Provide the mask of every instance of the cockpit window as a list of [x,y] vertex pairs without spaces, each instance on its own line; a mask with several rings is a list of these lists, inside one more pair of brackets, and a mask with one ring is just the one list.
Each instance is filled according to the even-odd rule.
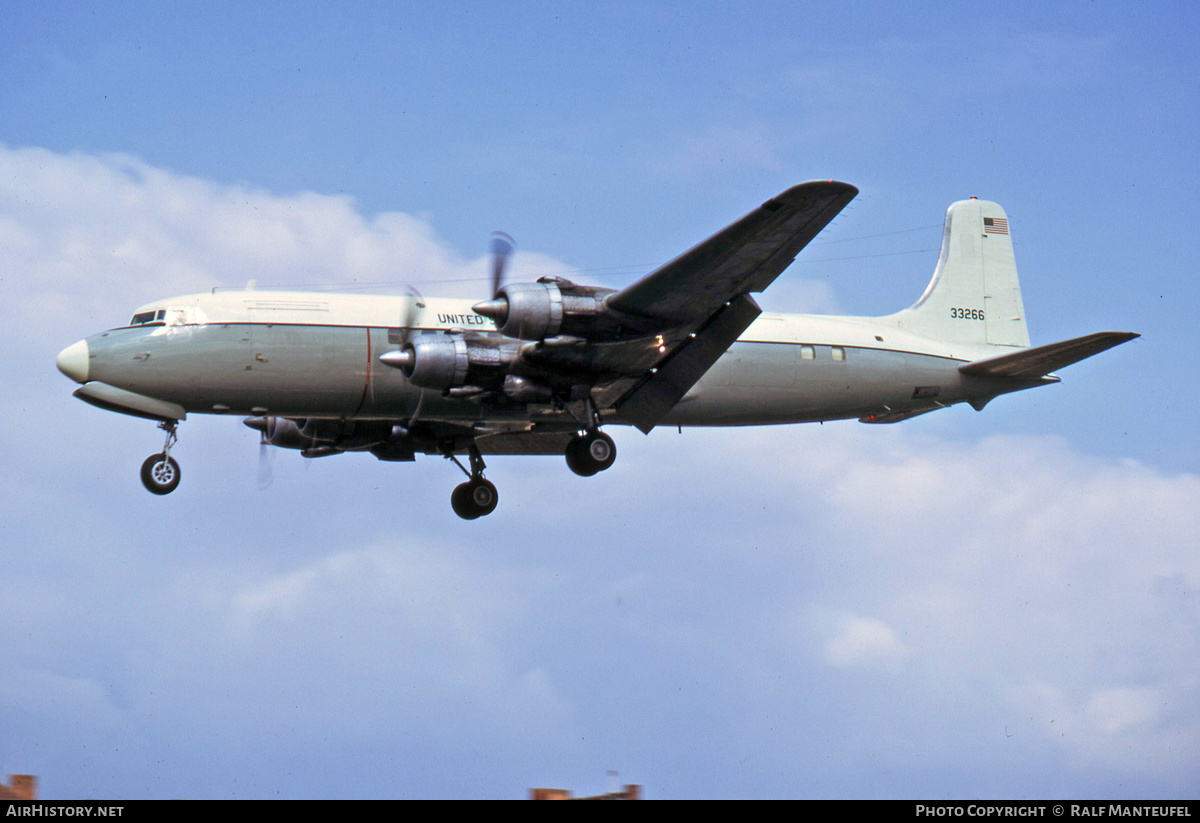
[[132,326],[154,324],[159,323],[163,323],[166,315],[165,310],[158,310],[139,313],[134,315],[129,323]]

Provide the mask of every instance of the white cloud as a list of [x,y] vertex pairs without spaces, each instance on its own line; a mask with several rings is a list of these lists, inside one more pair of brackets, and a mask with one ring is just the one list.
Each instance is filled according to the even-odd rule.
[[[820,670],[862,699],[853,723],[905,730],[914,762],[973,745],[980,735],[1010,733],[1047,742],[1062,764],[1178,780],[1200,761],[1200,722],[1189,709],[1200,697],[1200,480],[1193,473],[1162,473],[1134,461],[1090,458],[1057,438],[998,436],[971,442],[934,437],[935,420],[915,426],[883,428],[846,424],[789,429],[691,432],[620,442],[636,483],[671,490],[672,505],[702,514],[704,538],[682,518],[669,520],[662,531],[687,531],[692,573],[700,576],[710,553],[726,589],[745,593],[723,611],[743,616],[738,635],[760,637],[752,666],[762,681],[794,681]],[[914,721],[926,713],[939,719],[923,728]],[[729,558],[717,549],[726,539],[735,547]],[[625,485],[625,505],[639,493]],[[972,418],[986,430],[986,414]],[[975,415],[968,409],[941,414]]]
[[908,655],[909,651],[899,640],[893,628],[880,620],[846,615],[840,622],[836,635],[829,639],[824,648],[824,656],[833,666],[842,667],[869,666],[892,663]]
[[[446,295],[475,296],[487,290],[489,262],[485,256],[466,258],[445,245],[425,218],[398,212],[362,216],[351,197],[304,192],[282,196],[241,184],[223,184],[169,172],[127,155],[64,155],[37,148],[11,149],[0,145],[0,241],[6,268],[0,286],[7,327],[38,328],[54,317],[55,327],[87,333],[121,322],[135,305],[170,295],[208,291],[215,286],[240,288],[253,278],[261,286],[317,286],[340,287],[411,284]],[[511,263],[512,271],[570,271],[570,267],[547,256],[518,251]]]

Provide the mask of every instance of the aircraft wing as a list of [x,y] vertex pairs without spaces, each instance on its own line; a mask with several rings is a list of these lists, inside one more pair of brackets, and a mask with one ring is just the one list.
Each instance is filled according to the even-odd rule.
[[1017,351],[1013,353],[976,361],[958,367],[961,373],[974,376],[1025,379],[1034,379],[1045,376],[1056,370],[1075,363],[1140,336],[1137,332],[1111,332],[1096,333],[1059,342]]
[[761,312],[750,293],[763,291],[792,263],[796,256],[859,192],[849,184],[833,181],[816,181],[796,185],[625,289],[608,297],[607,308],[649,334],[644,338],[598,345],[591,354],[593,367],[624,376],[597,387],[593,396],[601,408],[615,407],[624,418],[648,433],[705,373]]
[[757,209],[608,299],[607,307],[621,313],[650,320],[653,326],[700,325],[737,295],[764,291],[798,254],[859,192],[853,185],[834,181],[814,181],[796,185],[761,205]]

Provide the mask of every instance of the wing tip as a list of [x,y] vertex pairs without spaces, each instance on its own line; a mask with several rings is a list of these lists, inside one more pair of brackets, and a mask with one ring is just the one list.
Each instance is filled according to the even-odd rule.
[[771,211],[776,211],[786,205],[787,201],[798,196],[810,196],[817,194],[832,197],[837,200],[842,200],[842,206],[859,194],[859,189],[851,184],[840,181],[830,179],[828,180],[813,180],[800,183],[789,188],[762,204],[762,208]]

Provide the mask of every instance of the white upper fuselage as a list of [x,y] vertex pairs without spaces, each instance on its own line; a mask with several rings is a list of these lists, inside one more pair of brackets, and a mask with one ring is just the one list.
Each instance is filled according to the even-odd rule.
[[[246,290],[195,294],[155,301],[139,307],[133,316],[165,311],[163,335],[173,326],[243,324],[384,328],[398,328],[411,316],[414,330],[448,332],[454,330],[497,334],[495,322],[473,311],[474,300],[467,299],[307,292]],[[754,342],[829,345],[918,353],[967,362],[995,354],[995,348],[984,344],[946,341],[908,332],[900,328],[895,315],[872,317],[772,313],[764,312],[739,338],[739,342]],[[410,314],[409,303],[417,299],[420,309]]]

